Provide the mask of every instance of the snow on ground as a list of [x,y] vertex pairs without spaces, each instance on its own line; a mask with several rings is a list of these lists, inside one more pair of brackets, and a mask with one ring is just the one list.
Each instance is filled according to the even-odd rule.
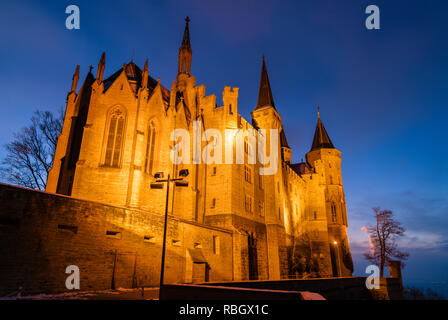
[[142,288],[135,289],[131,289],[119,288],[114,290],[84,291],[77,291],[67,292],[55,294],[48,294],[44,293],[33,295],[23,295],[20,293],[14,294],[4,297],[0,297],[0,300],[79,300],[102,299],[107,299],[105,300],[114,299],[130,299],[134,300],[139,299],[155,299],[158,295],[158,288],[144,288],[144,297],[142,297],[141,292]]

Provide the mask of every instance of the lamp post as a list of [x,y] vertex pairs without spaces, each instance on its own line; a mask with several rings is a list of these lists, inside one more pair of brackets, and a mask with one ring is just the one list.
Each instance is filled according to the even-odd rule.
[[159,172],[154,175],[155,180],[156,178],[156,183],[151,183],[151,189],[163,189],[163,183],[166,183],[167,186],[165,212],[164,227],[163,243],[162,247],[161,268],[159,290],[159,301],[163,295],[162,295],[164,276],[165,255],[166,249],[167,224],[168,211],[169,193],[170,182],[175,182],[176,186],[187,187],[189,182],[183,179],[188,176],[189,172],[187,168],[179,171],[179,175],[183,178],[178,178],[171,179],[168,173],[167,179],[163,179],[163,172]]
[[337,276],[340,277],[342,272],[340,261],[340,255],[339,250],[338,243],[335,239],[332,244],[333,244],[334,248],[335,257],[336,263]]

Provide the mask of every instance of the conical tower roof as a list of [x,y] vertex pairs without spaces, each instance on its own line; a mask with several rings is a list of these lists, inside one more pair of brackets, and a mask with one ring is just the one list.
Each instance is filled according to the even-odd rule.
[[257,104],[254,110],[256,110],[269,106],[273,107],[275,110],[275,106],[273,97],[270,84],[268,75],[264,56],[263,55],[263,60],[261,76],[260,82],[259,93],[258,97]]
[[335,149],[335,148],[323,124],[320,118],[320,115],[318,115],[318,121],[317,123],[313,141],[311,149],[311,151],[320,149],[325,148],[331,149]]

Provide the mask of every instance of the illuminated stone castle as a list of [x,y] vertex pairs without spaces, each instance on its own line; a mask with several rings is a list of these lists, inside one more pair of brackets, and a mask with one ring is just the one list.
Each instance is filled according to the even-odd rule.
[[[197,85],[192,72],[192,51],[188,18],[179,51],[178,73],[169,90],[151,76],[147,60],[142,70],[132,61],[108,77],[104,77],[106,61],[105,53],[101,57],[95,77],[90,70],[78,93],[79,65],[76,70],[68,97],[63,129],[58,141],[53,167],[49,173],[46,192],[100,203],[135,212],[141,216],[150,215],[161,216],[165,213],[165,189],[150,189],[155,173],[162,172],[176,178],[181,169],[189,169],[188,187],[171,186],[168,205],[169,223],[183,223],[196,227],[181,237],[167,236],[168,252],[175,250],[180,268],[167,261],[168,268],[179,276],[168,275],[168,282],[185,282],[257,279],[277,279],[306,274],[323,277],[330,276],[351,276],[353,269],[347,235],[347,212],[341,174],[341,152],[334,147],[319,116],[311,148],[303,163],[291,163],[291,153],[282,124],[282,119],[274,102],[265,61],[263,57],[258,99],[252,113],[251,121],[245,120],[238,112],[238,88],[224,87],[221,106],[214,95],[206,95],[205,85]],[[202,132],[212,128],[223,132],[227,129],[278,129],[278,171],[273,175],[259,175],[260,164],[247,164],[253,146],[244,141],[245,164],[184,164],[174,165],[170,158],[170,151],[176,143],[169,138],[174,129],[183,128],[193,134],[193,121],[200,121]],[[160,232],[151,232],[152,225],[133,230],[144,242],[162,242]],[[116,229],[132,228],[132,214],[121,221],[113,222]],[[153,264],[158,266],[160,260],[154,259]],[[202,141],[202,148],[210,142]],[[216,255],[220,255],[223,260],[216,260]]]

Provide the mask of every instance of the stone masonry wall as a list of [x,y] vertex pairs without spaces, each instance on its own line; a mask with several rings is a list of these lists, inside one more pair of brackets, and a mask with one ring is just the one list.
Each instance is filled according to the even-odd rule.
[[[28,293],[49,293],[66,291],[65,282],[69,275],[64,272],[69,265],[77,265],[80,270],[80,290],[97,290],[108,289],[112,287],[123,288],[158,285],[160,275],[161,247],[163,236],[163,216],[140,210],[119,207],[6,185],[0,183],[0,296],[14,292],[20,285]],[[232,267],[232,233],[222,228],[201,226],[195,223],[170,217],[168,221],[167,246],[165,283],[181,283],[190,282],[194,279],[202,279],[210,281],[231,281],[233,272]],[[208,262],[209,268],[194,268],[194,264]],[[208,269],[207,275],[193,273]]]

